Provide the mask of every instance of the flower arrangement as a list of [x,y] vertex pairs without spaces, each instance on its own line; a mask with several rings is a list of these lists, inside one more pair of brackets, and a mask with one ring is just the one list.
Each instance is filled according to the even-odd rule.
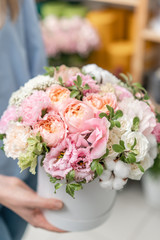
[[[64,65],[57,67],[46,67],[46,75],[33,78],[11,96],[8,107],[1,118],[0,123],[0,137],[3,141],[3,148],[7,157],[18,158],[18,164],[22,171],[28,167],[32,175],[36,173],[37,160],[41,161],[41,165],[44,169],[50,180],[55,186],[55,191],[64,185],[66,186],[66,192],[73,197],[75,192],[83,189],[83,184],[87,184],[95,179],[99,179],[100,187],[105,188],[119,190],[126,184],[128,179],[132,179],[139,180],[145,171],[152,166],[157,154],[157,144],[160,140],[160,130],[155,111],[145,89],[138,83],[132,83],[131,76],[120,75],[123,81],[118,79],[110,73],[93,64],[85,66],[81,69],[74,67],[69,68]],[[37,157],[41,156],[41,160]]]
[[66,17],[58,18],[54,15],[50,15],[45,18],[45,19],[41,21],[42,36],[43,36],[44,43],[47,55],[50,57],[55,57],[63,53],[64,54],[77,54],[84,58],[88,56],[91,51],[98,47],[99,43],[99,38],[97,33],[93,27],[91,25],[88,20],[79,16],[74,16],[71,18],[64,18]]

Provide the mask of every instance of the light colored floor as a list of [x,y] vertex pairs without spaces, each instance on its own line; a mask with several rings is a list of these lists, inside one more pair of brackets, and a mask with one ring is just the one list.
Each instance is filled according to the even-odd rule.
[[101,226],[91,231],[85,232],[75,233],[71,233],[59,234],[47,232],[43,230],[33,228],[29,225],[24,236],[22,240],[35,240],[33,239],[42,240],[103,240],[160,240],[160,211],[153,209],[147,205],[145,201],[139,184],[129,183],[127,188],[118,194],[116,203],[112,212],[111,216],[108,221]]

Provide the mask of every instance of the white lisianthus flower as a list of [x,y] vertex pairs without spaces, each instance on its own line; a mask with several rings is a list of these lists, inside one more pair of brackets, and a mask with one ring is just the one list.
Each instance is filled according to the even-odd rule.
[[[135,180],[140,180],[143,175],[143,173],[139,168],[137,165],[138,164],[131,164],[131,170],[129,176],[130,179]],[[153,160],[149,154],[147,154],[144,159],[144,160],[140,162],[140,165],[143,167],[144,171],[145,171],[152,166],[153,162]]]
[[12,106],[10,105],[20,106],[23,100],[31,95],[36,90],[45,90],[52,85],[57,83],[54,79],[49,76],[39,75],[38,76],[34,78],[29,80],[26,84],[17,91],[13,93],[9,101],[9,105]]
[[86,74],[88,74],[95,77],[98,84],[104,83],[102,84],[104,84],[108,82],[109,83],[116,84],[120,82],[120,80],[118,79],[112,74],[106,70],[103,69],[99,67],[95,64],[89,64],[85,66],[82,69],[82,71]]
[[31,131],[30,127],[24,125],[18,122],[11,122],[6,132],[6,138],[4,138],[4,150],[6,154],[7,157],[10,157],[14,159],[18,158],[22,153],[24,153],[27,147],[28,143],[27,144],[27,140],[31,135]]
[[131,131],[132,125],[132,120],[125,114],[120,118],[117,120],[120,122],[121,126],[120,128],[114,127],[113,130],[116,135],[117,133],[117,135],[120,139],[122,135],[126,132]]
[[134,148],[137,152],[136,161],[137,162],[143,161],[145,157],[148,152],[149,148],[149,143],[146,137],[140,132],[133,132],[130,131],[126,132],[126,133],[122,135],[121,140],[125,141],[124,142],[125,148],[129,151],[133,145],[136,138],[136,144]]
[[158,152],[157,145],[157,141],[155,135],[151,134],[147,136],[147,138],[149,142],[149,154],[153,160],[157,157]]

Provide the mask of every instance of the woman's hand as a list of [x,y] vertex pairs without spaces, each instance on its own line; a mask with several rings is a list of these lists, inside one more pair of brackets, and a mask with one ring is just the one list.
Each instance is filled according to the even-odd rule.
[[29,223],[35,227],[42,228],[50,231],[59,232],[63,232],[62,230],[58,229],[50,224],[48,222],[43,215],[42,211],[43,209],[58,210],[62,208],[63,207],[63,203],[59,200],[53,199],[46,199],[39,196],[28,186],[22,181],[17,178],[0,175],[0,203],[13,211]]

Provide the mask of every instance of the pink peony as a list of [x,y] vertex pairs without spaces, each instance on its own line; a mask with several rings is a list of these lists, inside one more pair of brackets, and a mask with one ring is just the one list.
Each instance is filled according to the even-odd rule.
[[54,85],[49,88],[48,88],[46,92],[50,99],[55,110],[60,111],[62,109],[64,104],[65,104],[65,102],[69,97],[70,99],[70,91],[66,88],[59,85]]
[[66,123],[69,129],[70,134],[71,133],[74,133],[82,130],[84,126],[84,122],[89,119],[94,117],[94,114],[92,109],[88,106],[82,102],[75,99],[70,99],[66,105],[66,106],[63,111],[63,115]]
[[60,144],[63,139],[64,139],[66,130],[65,125],[63,121],[58,114],[52,112],[49,114],[45,115],[43,119],[38,121],[34,126],[34,132],[36,133],[40,132],[41,135],[44,141],[45,142],[46,142],[49,147],[55,147],[59,144]]
[[118,106],[123,112],[125,114],[131,119],[134,119],[134,117],[138,117],[140,120],[140,124],[139,131],[143,133],[146,136],[152,133],[152,132],[156,125],[156,120],[155,115],[152,111],[148,104],[142,101],[136,100],[132,98],[124,98],[119,104]]
[[[51,175],[52,177],[56,177],[60,179],[62,179],[66,177],[66,176],[72,169],[70,161],[71,156],[73,147],[69,140],[66,139],[62,141],[61,144],[57,145],[55,148],[51,148],[50,152],[47,154],[43,162],[43,164],[45,171]],[[60,157],[61,156],[63,157]]]
[[0,120],[0,134],[4,134],[6,131],[8,127],[8,125],[10,121],[14,121],[17,120],[18,116],[17,117],[16,107],[14,106],[10,106],[3,114]]
[[157,123],[152,133],[153,134],[154,134],[158,143],[160,143],[160,123]]
[[119,100],[121,101],[125,98],[128,98],[133,97],[132,93],[128,90],[125,88],[118,85],[116,85],[115,88],[116,95]]
[[107,105],[111,106],[115,111],[117,108],[117,100],[115,94],[111,93],[107,93],[103,96],[102,96],[98,94],[89,94],[85,97],[84,98],[83,100],[85,104],[86,104],[92,108],[95,114],[97,114],[101,112],[104,112],[108,114],[109,112],[106,106]]
[[78,74],[81,78],[82,80],[82,86],[85,86],[87,84],[89,85],[90,89],[86,90],[83,91],[83,94],[86,95],[88,93],[95,93],[99,92],[99,88],[100,89],[95,80],[89,75],[84,75],[80,73],[78,73],[74,76],[70,77],[68,81],[66,82],[66,86],[71,86],[75,85],[74,81],[78,80],[77,79]]
[[69,136],[72,142],[75,143],[75,144],[77,148],[88,147],[91,151],[91,158],[94,159],[98,158],[105,154],[106,153],[107,143],[109,135],[109,128],[110,124],[106,118],[98,119],[100,118],[91,118],[93,119],[86,120],[83,125],[83,127],[81,133],[70,134],[70,136]]
[[20,117],[21,115],[23,119],[23,123],[26,125],[28,125],[32,126],[37,123],[37,121],[41,119],[42,114],[42,110],[48,110],[48,111],[52,109],[52,104],[50,99],[44,91],[35,91],[32,95],[27,98],[22,102],[21,109],[19,113]]

